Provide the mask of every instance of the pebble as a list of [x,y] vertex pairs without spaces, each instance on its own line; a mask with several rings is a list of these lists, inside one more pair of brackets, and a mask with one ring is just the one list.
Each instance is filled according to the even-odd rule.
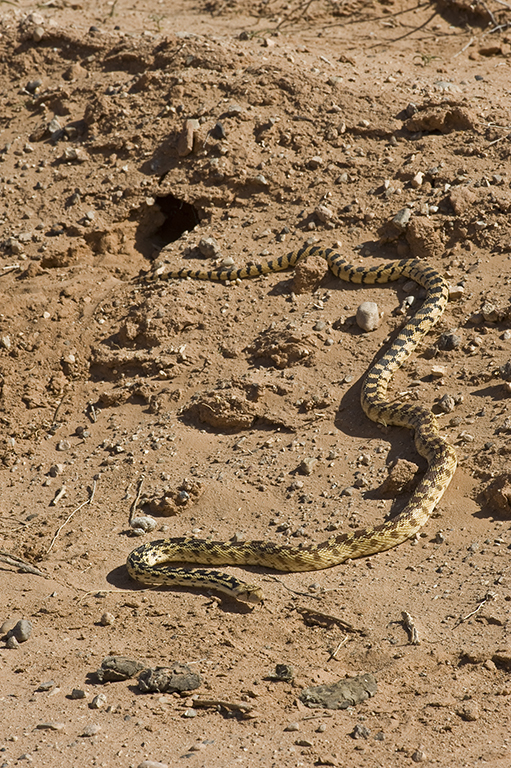
[[422,184],[424,179],[424,174],[421,170],[415,174],[411,181],[411,186],[415,189],[419,188]]
[[367,301],[359,305],[356,314],[356,321],[358,326],[363,330],[368,332],[377,329],[380,323],[380,316],[377,304],[374,302]]
[[93,698],[89,706],[93,709],[99,709],[105,706],[107,702],[107,698],[105,694],[104,693],[100,693]]
[[318,459],[313,457],[307,457],[309,458],[304,458],[300,464],[299,469],[300,472],[305,475],[312,475],[314,468],[318,461]]
[[312,156],[307,162],[307,167],[312,170],[316,170],[323,165],[323,158],[320,156]]
[[285,732],[294,732],[299,731],[300,727],[298,722],[291,722],[287,724],[287,725],[284,729]]
[[42,683],[38,685],[37,689],[36,687],[36,692],[45,692],[51,690],[56,684],[54,680],[50,680]]
[[424,761],[426,758],[425,754],[420,748],[413,753],[411,757],[412,761],[417,763],[420,762]]
[[103,626],[110,626],[114,624],[115,620],[115,616],[109,612],[104,612],[101,617],[100,620],[100,624]]
[[335,220],[335,215],[333,211],[326,206],[322,205],[318,205],[315,209],[315,215],[324,223],[329,223]]
[[40,26],[36,26],[32,33],[32,39],[36,42],[40,42],[44,36],[45,32],[44,28]]
[[193,718],[197,716],[198,713],[196,709],[191,708],[184,711],[186,712],[183,713],[183,717],[189,718]]
[[395,227],[401,231],[405,231],[410,219],[412,212],[410,208],[402,208],[392,219],[392,223]]
[[210,134],[214,139],[218,140],[222,140],[227,138],[227,137],[223,123],[221,121],[217,121],[215,125],[211,131]]
[[60,440],[55,448],[59,451],[64,452],[70,450],[71,446],[70,442],[66,440]]
[[187,119],[185,122],[177,141],[177,152],[180,157],[184,157],[190,154],[193,150],[195,133],[200,129],[200,122],[196,119]]
[[350,735],[355,739],[368,739],[371,733],[369,729],[365,725],[361,723],[357,723],[354,728]]
[[462,337],[454,333],[454,332],[442,333],[438,342],[438,347],[443,350],[450,351],[456,349],[460,346],[462,342]]
[[463,285],[456,285],[452,286],[449,286],[449,300],[457,300],[461,299],[464,294],[464,289]]
[[96,735],[101,729],[101,726],[97,724],[92,724],[92,723],[88,725],[84,728],[84,729],[80,735],[83,737],[92,737]]
[[16,624],[8,633],[8,640],[13,637],[16,643],[21,643],[27,641],[32,633],[33,625],[29,620],[25,619],[20,619]]
[[76,689],[76,688],[71,691],[70,698],[73,700],[80,700],[86,698],[87,694],[86,693],[83,689]]
[[130,525],[134,532],[138,535],[152,531],[156,528],[157,522],[155,519],[149,516],[141,516],[133,518],[130,522]]
[[220,251],[219,245],[215,238],[211,237],[206,238],[202,238],[198,245],[199,250],[204,257],[209,258],[213,258],[219,255]]
[[454,411],[456,404],[454,397],[448,394],[444,394],[440,400],[438,406],[442,412],[447,413]]
[[145,760],[139,764],[137,768],[169,768],[169,765],[166,763],[150,760]]
[[434,378],[441,378],[446,375],[447,372],[445,367],[438,365],[433,365],[430,370],[430,375]]
[[28,92],[33,93],[41,86],[43,82],[40,78],[29,81],[26,85],[25,88]]

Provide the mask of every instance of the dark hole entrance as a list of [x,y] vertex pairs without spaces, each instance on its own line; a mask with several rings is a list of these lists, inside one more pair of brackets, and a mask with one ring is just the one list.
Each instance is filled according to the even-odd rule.
[[198,211],[194,206],[190,204],[178,199],[171,194],[164,196],[156,197],[155,202],[158,206],[165,219],[163,223],[156,231],[153,236],[153,242],[160,248],[179,239],[184,232],[193,230],[200,222]]

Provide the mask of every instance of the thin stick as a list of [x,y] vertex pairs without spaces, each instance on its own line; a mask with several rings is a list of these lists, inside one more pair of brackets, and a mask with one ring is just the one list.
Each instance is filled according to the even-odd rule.
[[329,661],[336,658],[338,652],[342,646],[346,643],[348,639],[348,635],[346,635],[343,640],[340,641],[336,647],[331,653],[328,660]]
[[488,602],[496,598],[496,593],[492,592],[488,592],[483,599],[473,611],[464,617],[462,617],[455,623],[454,628],[455,628],[472,617],[477,614],[484,605]]
[[471,46],[475,39],[474,37],[471,37],[468,43],[459,51],[452,57],[454,59],[460,55]]
[[35,567],[24,561],[22,559],[0,550],[0,561],[12,566],[16,567],[23,572],[29,573],[43,577],[47,578],[45,574]]
[[488,147],[493,145],[503,140],[511,137],[511,133],[509,133],[505,135],[494,140],[487,145]]
[[57,530],[47,550],[47,554],[50,552],[53,546],[61,531],[78,511],[82,508],[88,504],[91,505],[94,498],[97,482],[95,479],[93,482],[93,487],[91,491],[88,499],[81,504],[72,512],[70,514]]

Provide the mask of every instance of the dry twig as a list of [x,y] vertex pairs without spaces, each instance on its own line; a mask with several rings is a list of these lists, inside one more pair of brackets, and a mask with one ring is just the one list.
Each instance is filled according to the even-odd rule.
[[61,531],[78,511],[88,504],[92,504],[95,493],[97,483],[95,479],[93,482],[93,487],[91,491],[88,499],[81,504],[74,510],[70,514],[57,530],[48,548],[47,555],[51,550],[53,546]]
[[3,551],[0,551],[0,561],[12,566],[16,567],[23,572],[29,573],[40,576],[46,579],[46,575],[38,569],[20,558]]

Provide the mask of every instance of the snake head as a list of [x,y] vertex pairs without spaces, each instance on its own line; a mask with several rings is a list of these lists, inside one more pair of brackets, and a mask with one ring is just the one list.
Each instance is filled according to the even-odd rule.
[[243,583],[237,588],[232,591],[232,593],[237,600],[253,605],[258,605],[262,603],[264,599],[262,589],[256,585],[251,585]]

